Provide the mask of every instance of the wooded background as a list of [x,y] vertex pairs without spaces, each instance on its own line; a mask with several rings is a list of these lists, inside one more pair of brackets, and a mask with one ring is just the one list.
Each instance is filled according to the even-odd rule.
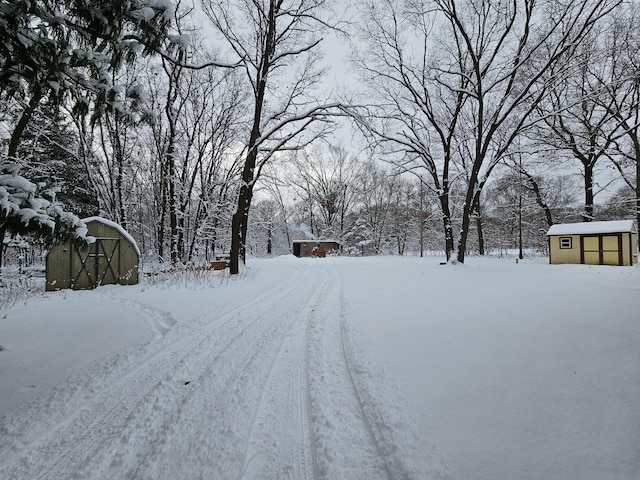
[[[77,218],[98,214],[122,225],[138,242],[145,261],[184,264],[212,260],[216,252],[231,252],[232,274],[248,252],[253,255],[290,253],[292,240],[315,237],[339,240],[350,255],[435,253],[464,263],[466,253],[546,252],[546,230],[554,223],[628,218],[640,220],[640,24],[638,1],[592,0],[369,0],[350,7],[324,0],[229,0],[209,2],[47,0],[0,2],[0,33],[6,41],[0,48],[0,231],[5,245],[35,250],[68,235],[83,239]],[[330,67],[346,59],[351,80],[335,78]],[[333,50],[323,50],[329,38]]]

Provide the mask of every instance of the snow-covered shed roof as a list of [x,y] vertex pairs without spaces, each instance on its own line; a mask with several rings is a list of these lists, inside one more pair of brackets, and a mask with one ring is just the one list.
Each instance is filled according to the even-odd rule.
[[334,243],[338,244],[342,243],[338,241],[333,239],[305,239],[301,240],[293,240],[292,243]]
[[634,220],[619,220],[617,221],[607,221],[585,222],[566,224],[556,224],[551,226],[547,232],[547,236],[560,235],[583,235],[596,234],[619,233],[625,233],[634,231]]
[[130,242],[138,255],[142,255],[136,242],[133,238],[122,226],[117,223],[107,219],[97,216],[93,216],[82,219],[85,224],[95,221],[99,222],[115,229],[125,238]]

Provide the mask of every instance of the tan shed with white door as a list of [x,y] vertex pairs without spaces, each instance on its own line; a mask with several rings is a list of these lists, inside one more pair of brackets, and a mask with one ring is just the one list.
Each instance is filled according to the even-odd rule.
[[579,264],[631,266],[638,263],[638,251],[637,230],[633,220],[622,220],[620,221],[604,221],[567,224],[559,224],[551,226],[547,234],[549,245],[550,264],[564,264],[568,263]]
[[139,282],[139,262],[140,252],[135,241],[119,224],[100,217],[91,217],[82,220],[88,227],[88,235],[96,240],[84,247],[77,247],[68,241],[57,244],[49,252],[46,259],[46,291],[71,288],[75,290],[95,288],[100,285],[109,284],[131,285]]

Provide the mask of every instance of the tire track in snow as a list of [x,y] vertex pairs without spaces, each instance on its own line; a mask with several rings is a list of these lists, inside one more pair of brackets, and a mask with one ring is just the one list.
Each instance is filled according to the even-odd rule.
[[343,478],[369,480],[389,480],[394,478],[389,470],[386,460],[362,403],[352,375],[345,351],[342,334],[342,324],[345,315],[342,294],[342,279],[338,272],[331,271],[329,287],[325,293],[323,305],[310,329],[310,392],[314,434],[318,451],[318,479]]
[[14,447],[1,450],[0,479],[31,478],[151,479],[202,478],[221,480],[290,478],[312,480],[341,478],[375,480],[391,478],[446,478],[430,471],[406,467],[403,458],[409,439],[396,443],[399,428],[376,398],[369,366],[361,362],[349,340],[348,314],[342,293],[342,279],[329,263],[297,265],[291,278],[209,321],[200,314],[186,328],[173,328],[155,344],[156,351],[137,359],[137,363],[115,382],[91,395],[80,409],[49,424],[48,428],[32,430],[19,438]]
[[[210,371],[203,372],[202,383],[195,394],[177,408],[170,407],[172,419],[167,423],[166,438],[183,438],[179,445],[163,444],[134,470],[128,471],[124,478],[200,478],[235,479],[247,470],[245,461],[247,445],[256,424],[255,420],[266,396],[265,392],[276,369],[277,361],[298,321],[298,314],[314,291],[316,281],[310,272],[306,271],[304,281],[300,282],[294,295],[288,295],[275,307],[263,308],[255,314],[259,321],[247,336],[246,341],[228,354],[216,364],[215,377],[207,381]],[[266,463],[272,464],[274,460],[261,454],[253,457],[254,461],[266,458]]]
[[424,479],[439,480],[447,480],[451,478],[449,468],[433,445],[426,444],[417,437],[411,426],[400,413],[403,402],[395,392],[379,391],[380,386],[392,385],[392,382],[370,365],[371,361],[363,360],[368,356],[356,351],[353,341],[353,334],[348,327],[349,314],[347,303],[341,291],[340,298],[339,332],[342,357],[348,373],[349,381],[370,438],[380,458],[384,463],[384,469],[388,479],[420,480]]
[[[374,446],[377,453],[383,464],[384,472],[389,480],[393,480],[394,476],[389,467],[387,456],[381,447],[379,435],[376,435],[373,425],[368,416],[358,388],[354,380],[354,375],[347,356],[344,332],[345,315],[344,312],[344,301],[341,295],[340,300],[340,312],[339,335],[340,339],[339,343],[341,348],[341,359],[346,369],[349,386],[357,404],[357,408],[359,412],[359,416],[362,420],[370,442]],[[408,478],[403,476],[402,478]]]
[[3,459],[3,465],[0,469],[0,478],[83,478],[83,472],[88,477],[98,473],[90,471],[95,464],[95,457],[117,439],[130,420],[132,412],[141,409],[152,392],[162,384],[162,380],[194,350],[208,341],[210,337],[228,327],[240,328],[240,333],[222,340],[221,355],[261,318],[257,315],[247,326],[237,320],[243,313],[259,306],[263,308],[265,303],[273,307],[295,290],[302,275],[300,271],[284,285],[277,285],[242,305],[231,309],[196,332],[176,339],[135,366],[117,381],[94,395],[81,407],[52,425],[45,431],[28,431],[26,437],[14,442],[14,447],[0,453]]
[[303,480],[311,480],[318,478],[316,452],[311,429],[308,354],[309,342],[308,331],[330,285],[330,277],[324,268],[321,272],[321,278],[313,277],[314,282],[308,300],[283,338],[270,366],[266,382],[252,422],[251,430],[245,449],[243,469],[238,480],[298,479]]
[[345,312],[344,299],[340,297],[341,312],[339,326],[339,331],[342,360],[346,368],[349,384],[369,438],[384,466],[384,470],[386,477],[390,480],[397,478],[407,479],[412,478],[400,465],[400,472],[390,467],[390,453],[383,446],[384,439],[379,426],[385,423],[381,417],[372,415],[369,404],[363,401],[363,395],[355,380],[354,371],[347,354],[347,347],[345,333],[345,327],[346,317]]
[[413,477],[404,475],[401,467],[392,471],[376,425],[379,421],[372,421],[354,380],[354,374],[348,359],[343,330],[346,315],[342,296],[341,277],[331,269],[314,267],[314,289],[288,334],[284,336],[268,369],[267,379],[254,416],[245,451],[242,471],[236,480],[302,479],[306,480],[339,478],[384,480]]

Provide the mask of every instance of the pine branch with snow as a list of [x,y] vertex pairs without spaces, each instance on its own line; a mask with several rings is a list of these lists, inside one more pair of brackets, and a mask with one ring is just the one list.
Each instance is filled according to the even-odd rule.
[[68,239],[82,243],[91,241],[91,237],[87,237],[87,227],[77,216],[64,210],[61,204],[55,202],[54,194],[46,191],[40,192],[38,186],[20,175],[15,164],[1,164],[0,169],[0,231],[7,233],[12,236],[21,235],[28,235],[47,244],[51,244]]
[[167,29],[173,18],[174,9],[171,0],[139,0],[128,2],[73,0],[65,2],[48,0],[35,2],[1,2],[0,7],[0,36],[3,40],[3,46],[0,50],[0,98],[17,98],[48,99],[57,102],[72,99],[76,113],[87,114],[93,101],[95,118],[106,111],[128,112],[129,104],[140,97],[139,89],[128,92],[112,81],[110,73],[141,56],[155,54],[162,50],[180,48],[167,39]]

